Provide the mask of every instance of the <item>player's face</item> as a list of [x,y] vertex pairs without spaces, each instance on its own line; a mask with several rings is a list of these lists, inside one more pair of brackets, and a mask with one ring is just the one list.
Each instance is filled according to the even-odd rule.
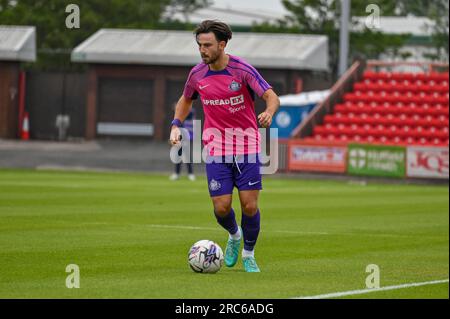
[[199,51],[202,59],[204,63],[208,64],[212,64],[216,62],[219,58],[223,52],[226,44],[225,41],[218,42],[213,32],[208,33],[202,33],[197,36],[197,42],[199,47]]

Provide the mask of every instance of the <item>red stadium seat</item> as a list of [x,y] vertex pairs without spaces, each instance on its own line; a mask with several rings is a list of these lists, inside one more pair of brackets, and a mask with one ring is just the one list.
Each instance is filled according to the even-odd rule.
[[324,125],[314,127],[313,140],[368,142],[372,143],[394,145],[448,145],[449,135],[449,78],[448,73],[433,73],[429,74],[421,73],[380,72],[366,71],[361,81],[354,84],[352,92],[346,93],[343,97],[343,102],[334,106],[334,114],[324,116]]

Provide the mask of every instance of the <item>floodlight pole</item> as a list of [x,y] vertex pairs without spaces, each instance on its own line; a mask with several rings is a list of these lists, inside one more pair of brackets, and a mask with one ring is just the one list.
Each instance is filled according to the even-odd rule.
[[345,73],[348,67],[349,43],[349,30],[350,10],[350,6],[351,0],[341,0],[341,21],[340,26],[339,49],[339,64],[338,75],[340,76]]

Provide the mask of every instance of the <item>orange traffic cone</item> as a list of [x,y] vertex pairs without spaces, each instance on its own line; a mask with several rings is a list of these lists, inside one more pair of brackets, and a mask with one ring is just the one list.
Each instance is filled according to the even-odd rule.
[[21,138],[23,140],[29,140],[30,136],[29,135],[29,116],[28,112],[25,112],[25,113],[22,125]]

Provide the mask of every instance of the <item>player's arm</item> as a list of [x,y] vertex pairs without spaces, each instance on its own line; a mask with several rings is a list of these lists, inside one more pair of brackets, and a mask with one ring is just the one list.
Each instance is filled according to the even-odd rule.
[[179,125],[181,125],[189,114],[191,110],[193,102],[193,100],[186,98],[183,94],[178,101],[176,105],[174,118],[174,122],[178,122],[180,124],[178,125],[172,125],[171,130],[170,136],[170,140],[169,140],[172,145],[178,144],[180,142],[181,138],[181,132],[179,128]]
[[266,110],[260,114],[259,113],[258,120],[261,126],[265,128],[270,127],[272,120],[273,117],[277,111],[280,105],[280,103],[279,99],[277,95],[272,89],[269,89],[262,95],[262,99],[265,100],[266,104]]

